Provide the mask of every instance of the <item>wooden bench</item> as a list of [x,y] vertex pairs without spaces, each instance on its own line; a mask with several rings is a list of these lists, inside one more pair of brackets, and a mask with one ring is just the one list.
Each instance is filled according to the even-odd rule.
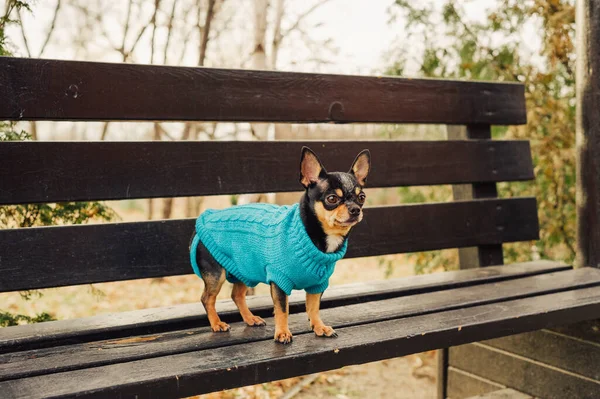
[[[458,202],[371,207],[352,235],[347,257],[351,258],[448,248],[468,248],[483,268],[331,287],[324,295],[322,316],[340,334],[337,339],[317,339],[307,326],[302,292],[290,297],[290,327],[296,338],[288,347],[273,342],[272,299],[258,295],[247,300],[253,312],[267,319],[267,328],[245,328],[232,302],[223,300],[216,308],[233,329],[227,334],[212,334],[200,303],[134,311],[0,329],[0,396],[8,398],[72,397],[175,398],[280,379],[520,333],[600,317],[600,270],[589,268],[573,269],[565,264],[543,260],[502,266],[502,243],[538,239],[537,202],[532,198],[496,198],[496,182],[534,179],[529,143],[525,141],[490,141],[490,125],[522,124],[526,121],[523,86],[507,84],[92,63],[8,58],[0,58],[0,120],[112,120],[314,122],[425,123],[467,126],[467,140],[403,142],[395,141],[314,142],[310,144],[332,170],[346,169],[359,149],[370,148],[373,162],[369,188],[412,185],[469,184],[471,194],[457,189]],[[0,204],[10,204],[296,191],[300,142],[213,142],[4,142],[0,144]],[[187,246],[194,219],[0,230],[0,292],[187,274],[191,273]],[[442,355],[440,365],[440,396],[447,396],[448,357]]]

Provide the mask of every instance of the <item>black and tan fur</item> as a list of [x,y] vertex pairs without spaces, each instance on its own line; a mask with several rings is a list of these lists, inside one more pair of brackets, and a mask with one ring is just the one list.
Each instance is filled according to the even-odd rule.
[[[364,149],[356,158],[349,172],[327,172],[318,158],[309,148],[303,146],[300,165],[300,182],[306,190],[300,200],[300,216],[308,234],[315,246],[324,252],[336,252],[347,238],[351,228],[363,219],[362,209],[366,197],[363,191],[370,168],[370,152]],[[201,299],[213,331],[218,332],[230,331],[229,325],[221,321],[215,309],[216,298],[225,280],[225,270],[211,255],[201,242],[196,253],[197,262],[205,287]],[[274,303],[275,325],[275,341],[285,344],[292,342],[292,335],[288,326],[289,303],[287,295],[278,287],[271,283],[271,295]],[[306,293],[306,308],[311,327],[318,337],[333,337],[337,336],[334,330],[323,322],[319,315],[320,302],[322,294],[310,294]],[[247,305],[245,299],[247,288],[243,283],[235,283],[231,295],[244,321],[250,326],[265,326],[265,320],[252,314]]]

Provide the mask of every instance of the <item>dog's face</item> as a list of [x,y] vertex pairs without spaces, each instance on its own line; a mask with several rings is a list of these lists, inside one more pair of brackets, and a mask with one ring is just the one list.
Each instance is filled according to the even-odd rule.
[[370,154],[369,150],[363,150],[356,158],[348,172],[327,172],[314,152],[303,146],[300,169],[300,181],[306,190],[306,195],[311,209],[318,219],[326,235],[337,235],[345,236],[351,228],[362,220],[363,216],[362,208],[367,197],[363,191],[370,168]]

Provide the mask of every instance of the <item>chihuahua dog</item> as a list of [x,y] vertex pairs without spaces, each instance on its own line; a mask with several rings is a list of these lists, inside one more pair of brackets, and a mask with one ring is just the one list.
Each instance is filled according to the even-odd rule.
[[207,210],[198,218],[190,246],[190,257],[195,273],[203,279],[205,286],[201,299],[213,332],[229,332],[230,326],[220,320],[215,308],[216,299],[225,279],[233,283],[231,297],[237,306],[244,321],[250,326],[265,326],[265,320],[252,314],[247,305],[245,296],[249,286],[254,286],[259,282],[269,284],[274,305],[275,325],[274,341],[285,344],[292,342],[292,335],[288,326],[289,303],[288,296],[293,288],[306,290],[306,308],[312,330],[318,337],[337,337],[334,329],[323,322],[319,315],[320,301],[336,262],[345,255],[349,231],[364,218],[362,209],[366,199],[363,189],[371,166],[370,153],[367,149],[359,153],[348,172],[327,172],[315,153],[307,147],[302,147],[300,166],[300,182],[305,190],[298,204],[291,206],[279,206],[268,204],[252,204],[236,206],[223,210]]

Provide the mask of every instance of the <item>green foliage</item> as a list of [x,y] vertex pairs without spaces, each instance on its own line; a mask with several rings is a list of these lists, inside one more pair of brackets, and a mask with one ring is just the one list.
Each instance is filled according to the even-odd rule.
[[66,202],[68,203],[44,204],[31,204],[8,206],[0,206],[0,228],[14,228],[57,225],[64,224],[82,224],[92,220],[98,220],[111,221],[115,216],[114,211],[105,205],[99,202]]
[[[0,206],[0,228],[18,228],[67,224],[82,224],[94,220],[100,220],[109,221],[116,217],[114,211],[100,202],[67,202],[52,204],[32,204]],[[32,323],[53,320],[52,316],[45,312],[33,317],[19,314],[13,315],[7,312],[0,312],[0,327],[12,326],[24,323]],[[13,123],[2,123],[0,127],[0,141],[21,140],[29,140],[30,136],[25,131],[15,131]],[[20,291],[21,297],[25,300],[30,300],[34,297],[41,297],[42,293],[36,290]],[[101,292],[92,286],[92,292]]]
[[[498,0],[482,20],[467,19],[463,3],[446,0],[441,8],[434,2],[412,2],[397,0],[392,12],[406,16],[407,41],[424,43],[424,48],[419,67],[420,73],[427,77],[520,82],[525,84],[528,119],[528,125],[508,128],[496,127],[493,131],[494,138],[531,140],[536,177],[536,183],[499,184],[500,195],[504,197],[535,195],[538,201],[541,239],[535,243],[510,244],[505,252],[506,262],[527,260],[534,256],[557,259],[572,262],[575,256],[575,117],[574,36],[574,0]],[[524,25],[538,27],[541,50],[535,54],[528,53],[528,42],[522,38]],[[401,60],[394,60],[388,72],[394,74],[397,64],[403,64],[409,56],[405,53],[399,56]],[[433,254],[423,261],[433,261],[432,265],[440,263],[435,260],[439,254]],[[423,271],[431,268],[419,265]]]
[[4,327],[15,326],[22,324],[35,323],[55,320],[51,315],[45,312],[41,313],[34,317],[30,317],[25,315],[19,314],[14,315],[10,313],[6,312],[0,312],[0,327]]
[[8,44],[8,40],[5,31],[6,27],[10,24],[17,23],[17,21],[12,19],[13,12],[18,12],[24,10],[31,11],[30,4],[31,2],[27,1],[11,0],[7,0],[5,7],[5,14],[0,17],[0,56],[12,56],[11,52],[7,48]]
[[[65,224],[82,224],[92,220],[100,220],[109,221],[113,219],[116,215],[113,210],[100,202],[64,202],[66,203],[46,204],[28,204],[20,205],[0,206],[0,228],[15,228],[56,225]],[[4,123],[0,128],[0,141],[17,140],[29,140],[30,138],[26,132],[16,132],[12,123]]]
[[21,141],[30,139],[30,135],[24,131],[16,131],[14,122],[2,122],[0,125],[0,141]]
[[[112,220],[116,215],[110,208],[99,202],[67,202],[69,203],[45,204],[33,204],[0,206],[0,228],[17,228],[66,224],[80,224],[95,220]],[[5,32],[7,25],[19,22],[10,17],[15,13],[25,10],[30,11],[30,2],[14,0],[8,0],[5,6],[5,14],[0,17],[0,56],[12,56],[8,48],[8,39]],[[41,313],[34,317],[0,311],[0,327],[14,326],[25,323],[33,323],[54,320],[53,316],[45,312]],[[0,122],[0,141],[23,141],[32,139],[26,131],[16,130],[15,122]],[[25,300],[30,300],[34,297],[42,297],[41,292],[36,290],[20,291],[21,297]]]

